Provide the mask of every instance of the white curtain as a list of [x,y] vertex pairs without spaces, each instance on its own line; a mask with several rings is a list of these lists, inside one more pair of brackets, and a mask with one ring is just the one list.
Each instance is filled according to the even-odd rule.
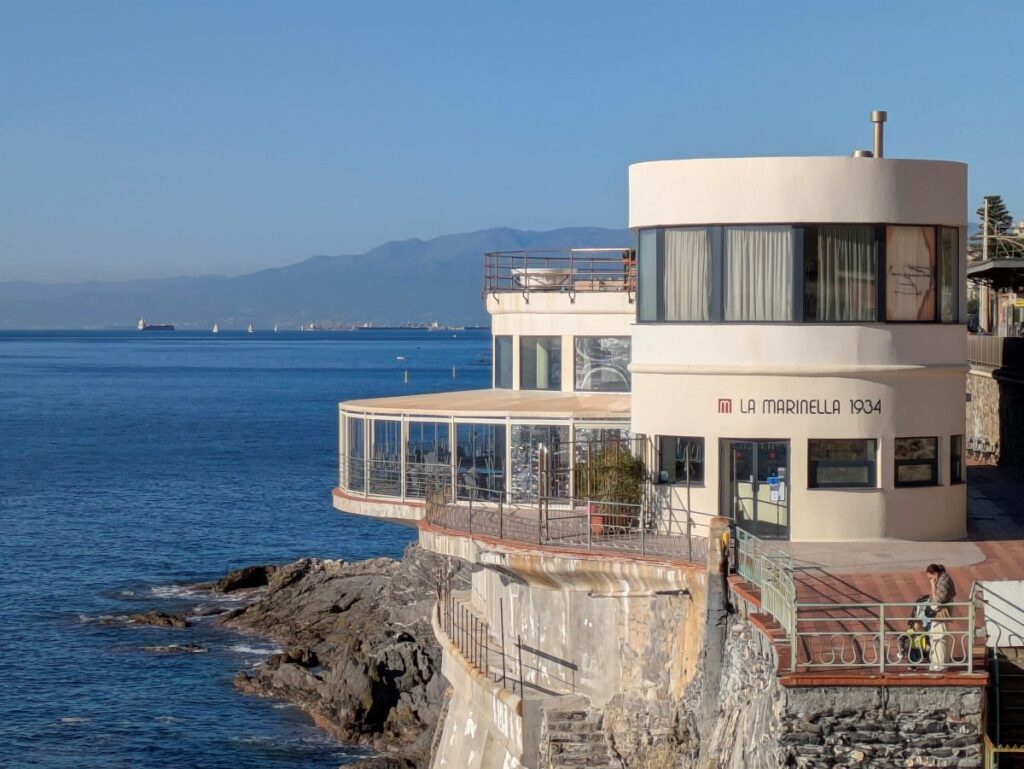
[[712,242],[710,228],[666,229],[664,233],[664,268],[663,281],[664,321],[702,321],[710,319]]
[[790,226],[759,226],[755,227],[725,227],[725,264],[723,274],[725,301],[725,320],[730,321],[784,321],[793,319],[793,290],[794,232]]
[[826,321],[874,321],[876,317],[876,270],[874,228],[870,226],[834,226],[824,225],[819,228],[817,267],[818,278],[816,319]]
[[934,227],[900,226],[889,226],[887,230],[886,245],[887,251],[886,314],[888,320],[905,321],[932,321],[935,317],[935,233]]

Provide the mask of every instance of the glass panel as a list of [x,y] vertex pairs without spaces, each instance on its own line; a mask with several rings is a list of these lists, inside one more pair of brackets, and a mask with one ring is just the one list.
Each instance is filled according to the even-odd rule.
[[406,449],[406,497],[425,498],[428,489],[451,488],[451,474],[450,426],[447,422],[409,422]]
[[575,337],[575,390],[587,391],[628,392],[630,388],[630,375],[628,369],[630,359],[631,337]]
[[545,336],[543,337],[520,337],[520,388],[526,390],[561,390],[561,338],[556,336]]
[[895,486],[932,485],[937,484],[937,438],[931,437],[923,438],[896,438],[895,443]]
[[494,385],[496,388],[513,389],[513,336],[495,336],[494,370]]
[[662,286],[663,319],[670,321],[705,321],[710,320],[712,288],[713,235],[711,227],[666,229],[664,233],[664,248]]
[[876,283],[877,261],[877,250],[874,226],[823,225],[817,228],[816,255],[808,255],[805,264],[805,319],[821,321],[876,321],[877,287]]
[[944,227],[940,229],[939,289],[940,307],[940,321],[944,323],[958,323],[958,300],[959,286],[957,278],[959,265],[959,230],[955,228]]
[[876,481],[877,442],[873,440],[827,440],[811,439],[808,447],[810,471],[808,485],[812,488],[839,487],[875,487]]
[[499,424],[458,424],[456,428],[458,492],[458,499],[479,499],[495,501],[502,499],[505,489],[506,426]]
[[540,458],[539,448],[542,444],[547,448],[550,458],[551,483],[546,494],[553,498],[565,498],[569,496],[568,479],[569,458],[568,445],[568,425],[530,425],[514,424],[512,428],[511,449],[511,496],[513,502],[531,502],[537,500],[540,492],[538,485],[538,470]]
[[646,229],[639,232],[638,243],[639,282],[638,291],[638,316],[640,321],[655,321],[659,319],[658,305],[659,289],[659,273],[657,253],[657,243],[658,231],[654,229]]
[[886,245],[887,276],[886,285],[886,318],[891,321],[935,321],[935,227],[891,226],[887,228]]
[[755,483],[757,524],[755,534],[760,537],[778,539],[788,537],[788,457],[789,443],[784,441],[770,441],[757,443],[756,485]]
[[755,471],[756,457],[755,446],[752,442],[726,442],[725,470],[728,475],[721,487],[728,492],[727,507],[729,515],[740,529],[756,534]]
[[953,435],[950,440],[950,482],[956,484],[964,482],[964,468],[963,435]]
[[372,423],[371,446],[372,457],[369,461],[369,493],[396,497],[401,495],[401,421],[373,419]]
[[688,479],[687,473],[689,469],[689,483],[694,484],[704,484],[704,438],[667,436],[661,436],[659,448],[660,456],[659,481],[670,483],[686,483]]
[[363,491],[365,487],[365,442],[364,419],[359,417],[347,417],[346,422],[347,433],[346,438],[347,453],[346,476],[347,488],[354,491]]
[[793,319],[793,302],[794,230],[788,226],[758,226],[754,227],[725,227],[724,265],[723,276],[725,317],[726,321],[787,321]]

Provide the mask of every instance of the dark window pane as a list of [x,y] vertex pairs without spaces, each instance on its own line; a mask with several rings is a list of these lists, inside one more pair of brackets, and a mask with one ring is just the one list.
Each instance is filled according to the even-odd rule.
[[450,425],[445,422],[421,422],[409,421],[408,426],[408,437],[406,447],[406,497],[425,498],[427,490],[451,487]]
[[809,487],[814,488],[837,487],[874,487],[876,483],[877,441],[871,439],[811,439],[808,444],[809,466]]
[[575,390],[586,391],[629,392],[630,387],[630,378],[629,369],[631,341],[629,337],[575,337]]
[[938,439],[934,437],[919,437],[915,438],[896,438],[895,443],[895,486],[912,486],[937,485],[938,481]]
[[953,435],[950,441],[950,482],[956,484],[964,482],[964,435]]
[[503,497],[505,489],[506,426],[498,424],[458,424],[456,428],[457,444],[456,449],[457,491],[459,499],[481,499],[495,501]]
[[657,248],[658,230],[654,229],[646,229],[640,231],[638,238],[638,316],[640,321],[659,321],[658,301],[660,277],[659,272]]
[[939,284],[940,321],[944,323],[958,323],[958,304],[959,284],[958,280],[959,258],[959,230],[955,228],[944,227],[940,229]]
[[495,336],[494,370],[494,386],[498,388],[511,389],[513,385],[513,336]]
[[659,440],[660,464],[659,481],[669,483],[686,483],[688,473],[690,484],[702,484],[704,480],[704,439],[695,437],[661,436]]

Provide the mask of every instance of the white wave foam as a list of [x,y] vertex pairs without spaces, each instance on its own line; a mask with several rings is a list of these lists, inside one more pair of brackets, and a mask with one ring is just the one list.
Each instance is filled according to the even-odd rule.
[[78,614],[78,620],[82,623],[86,624],[99,623],[110,623],[118,621],[122,621],[127,618],[123,615],[111,615],[107,614],[99,615]]
[[59,719],[61,723],[69,724],[73,724],[86,723],[92,720],[86,717],[63,717]]
[[252,645],[240,643],[228,647],[228,650],[237,653],[247,655],[257,655],[265,657],[281,653],[285,650],[284,647],[270,644],[264,645]]

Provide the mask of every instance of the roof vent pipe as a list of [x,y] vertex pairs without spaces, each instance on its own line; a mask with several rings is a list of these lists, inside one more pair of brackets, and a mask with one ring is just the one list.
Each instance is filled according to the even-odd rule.
[[856,158],[870,158],[874,156],[871,150],[861,149],[853,151],[852,156]]
[[884,149],[884,124],[887,119],[887,111],[875,110],[871,112],[871,120],[874,125],[874,147],[873,156],[877,158],[882,158]]

